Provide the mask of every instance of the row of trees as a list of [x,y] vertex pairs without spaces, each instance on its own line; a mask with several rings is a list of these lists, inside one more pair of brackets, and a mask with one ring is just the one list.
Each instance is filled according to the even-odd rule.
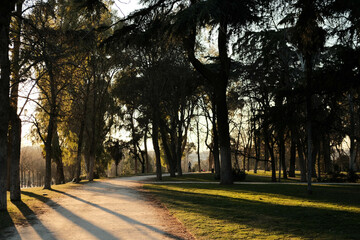
[[[240,157],[244,163],[252,158],[256,170],[259,162],[270,162],[274,182],[277,165],[283,178],[295,175],[295,169],[301,170],[301,180],[308,181],[308,189],[311,193],[311,177],[315,172],[315,165],[324,172],[333,172],[331,155],[333,149],[339,149],[339,156],[345,140],[349,141],[349,175],[356,170],[359,129],[359,23],[358,2],[331,0],[322,1],[300,0],[237,1],[225,0],[143,0],[144,8],[120,20],[111,12],[111,1],[93,1],[49,0],[45,1],[29,1],[23,10],[23,1],[8,1],[0,7],[1,102],[0,133],[0,166],[10,166],[0,168],[0,209],[6,209],[6,190],[8,181],[12,200],[20,200],[19,168],[21,123],[18,109],[18,84],[24,81],[34,83],[33,91],[38,91],[38,99],[30,99],[30,93],[25,94],[26,101],[33,101],[38,107],[32,116],[34,141],[42,144],[45,158],[45,188],[51,189],[51,163],[56,163],[55,183],[64,183],[64,164],[74,166],[73,177],[77,183],[84,172],[91,181],[95,172],[101,175],[111,158],[119,162],[121,158],[121,149],[127,148],[134,159],[134,168],[149,172],[148,137],[152,140],[155,157],[157,179],[162,180],[162,166],[166,166],[171,175],[182,174],[181,158],[189,148],[188,141],[190,130],[197,133],[197,150],[201,144],[201,127],[206,128],[203,140],[210,151],[209,165],[222,184],[231,184],[233,180],[233,168],[241,168]],[[124,131],[129,134],[126,142],[120,142],[115,136]],[[86,166],[82,170],[82,158]]]

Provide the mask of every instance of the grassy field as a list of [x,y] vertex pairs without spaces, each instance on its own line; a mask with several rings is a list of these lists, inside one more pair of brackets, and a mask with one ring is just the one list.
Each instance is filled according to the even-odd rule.
[[35,213],[40,214],[47,200],[58,198],[64,195],[55,190],[61,191],[65,191],[69,189],[79,188],[88,181],[83,181],[79,184],[69,183],[61,185],[53,185],[52,188],[56,191],[47,190],[43,190],[42,187],[30,188],[26,189],[22,189],[22,201],[18,202],[11,202],[9,198],[9,191],[8,194],[8,211],[6,212],[0,211],[0,230],[7,227],[12,226],[15,224],[24,225],[28,224],[31,220],[34,214]]
[[[297,184],[287,185],[270,184],[264,185],[259,184],[223,186],[215,184],[203,183],[209,179],[209,174],[194,174],[181,177],[182,181],[193,181],[199,178],[202,183],[196,184],[177,183],[171,184],[151,184],[143,186],[158,198],[198,239],[360,239],[360,186],[340,185],[335,186],[321,185],[313,186],[314,194],[309,196],[306,192],[306,186]],[[257,176],[252,176],[249,181],[258,181]],[[259,175],[260,179],[269,177]]]
[[[163,177],[163,181],[191,181],[212,182],[220,182],[217,180],[215,180],[213,174],[209,173],[193,173],[189,174],[186,174],[180,177],[173,177],[167,176]],[[253,171],[249,171],[251,172],[246,172],[246,177],[245,182],[271,182],[271,172],[258,171],[258,173],[254,174]],[[300,182],[300,172],[297,172],[295,178],[281,179],[281,182]],[[277,176],[278,178],[278,174],[277,172]]]

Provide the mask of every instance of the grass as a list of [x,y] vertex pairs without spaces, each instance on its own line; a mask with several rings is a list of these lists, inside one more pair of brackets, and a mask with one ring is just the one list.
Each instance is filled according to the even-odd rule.
[[[196,173],[186,174],[180,177],[179,176],[173,177],[167,176],[163,177],[163,181],[190,181],[211,182],[219,182],[219,180],[215,180],[213,174],[207,172],[205,173]],[[246,177],[245,182],[271,182],[271,172],[258,171],[258,173],[253,173],[253,171],[248,171],[250,172],[246,172]],[[295,178],[281,179],[281,182],[300,182],[300,172],[297,172]],[[277,172],[277,176],[278,178],[278,174]]]
[[[306,186],[294,184],[290,185],[259,185],[261,184],[223,186],[215,184],[191,184],[181,183],[173,184],[149,184],[144,186],[160,200],[198,239],[359,239],[360,233],[360,186],[352,186],[348,185],[334,186],[327,185],[313,186],[314,195],[307,195]],[[196,179],[196,174],[182,178],[190,177],[192,181]],[[199,175],[200,181],[204,181],[208,177]]]
[[71,183],[60,185],[53,185],[52,188],[55,191],[49,190],[45,190],[41,187],[29,188],[20,190],[22,194],[21,197],[22,197],[21,201],[15,202],[11,202],[9,196],[9,191],[8,194],[8,202],[7,200],[8,207],[8,211],[0,211],[0,230],[10,226],[17,225],[24,225],[28,224],[33,219],[35,214],[42,214],[45,204],[48,200],[62,197],[64,195],[56,191],[59,191],[65,191],[69,189],[79,188],[88,181],[83,181],[79,184]]

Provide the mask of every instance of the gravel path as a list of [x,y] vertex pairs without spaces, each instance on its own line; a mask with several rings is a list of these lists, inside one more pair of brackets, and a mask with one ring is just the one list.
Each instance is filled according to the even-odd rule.
[[99,181],[87,184],[79,189],[67,191],[62,198],[48,201],[43,214],[34,217],[34,220],[27,226],[18,226],[6,230],[6,234],[5,239],[9,240],[22,239],[37,240],[86,240],[99,239],[104,240],[127,239],[194,239],[194,237],[173,217],[161,205],[150,199],[143,193],[139,189],[142,181],[149,177],[139,177],[119,178]]

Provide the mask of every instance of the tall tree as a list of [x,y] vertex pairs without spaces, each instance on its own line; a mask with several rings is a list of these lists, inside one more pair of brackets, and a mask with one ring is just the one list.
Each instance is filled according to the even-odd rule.
[[0,166],[0,211],[7,209],[7,201],[6,197],[7,193],[7,136],[8,131],[9,109],[9,96],[10,74],[9,46],[9,33],[11,14],[14,8],[16,1],[12,0],[7,0],[1,4],[0,9],[0,68],[1,72],[0,87],[0,99],[1,103],[0,110]]

